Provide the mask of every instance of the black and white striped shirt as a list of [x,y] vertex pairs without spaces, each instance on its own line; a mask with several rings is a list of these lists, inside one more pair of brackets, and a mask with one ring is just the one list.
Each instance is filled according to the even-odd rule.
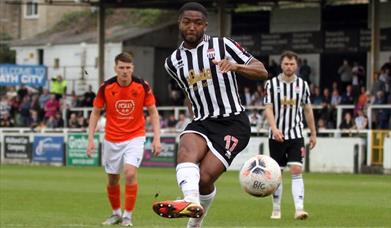
[[191,102],[194,115],[194,120],[202,120],[211,117],[223,117],[238,114],[244,110],[239,97],[235,71],[222,74],[212,62],[213,59],[220,60],[225,59],[240,64],[247,64],[254,58],[236,42],[228,38],[221,38],[204,35],[203,39],[196,48],[192,49],[184,48],[183,43],[165,60],[165,67],[170,76],[174,78],[180,87],[184,90]]
[[[302,106],[305,104],[310,104],[310,94],[309,87],[306,81],[294,75],[295,79],[289,83],[282,80],[282,74],[267,81],[265,85],[266,95],[264,98],[264,104],[272,104],[274,117],[276,122],[276,127],[282,131],[285,140],[300,138],[303,138],[303,110]],[[269,138],[274,138],[270,129],[269,134]]]

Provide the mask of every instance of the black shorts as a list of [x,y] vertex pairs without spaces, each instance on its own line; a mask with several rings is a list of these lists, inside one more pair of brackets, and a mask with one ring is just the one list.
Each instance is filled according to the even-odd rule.
[[288,163],[288,165],[293,164],[302,165],[303,163],[303,157],[305,156],[304,139],[302,138],[297,138],[299,139],[284,140],[284,142],[279,142],[275,140],[271,139],[269,139],[269,148],[270,156],[275,160],[276,160],[280,167],[285,167]]
[[242,151],[246,147],[248,143],[250,138],[251,130],[248,117],[243,111],[242,113],[222,118],[208,118],[204,120],[194,121],[187,125],[187,126],[181,135],[188,133],[197,133],[203,137],[206,140],[208,147],[217,158],[224,164],[227,169],[232,162],[236,155]]

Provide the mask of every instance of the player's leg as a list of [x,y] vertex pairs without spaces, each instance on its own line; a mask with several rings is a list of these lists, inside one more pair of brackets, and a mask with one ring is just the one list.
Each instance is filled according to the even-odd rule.
[[145,137],[138,137],[123,143],[124,157],[123,161],[124,161],[125,190],[125,196],[124,211],[121,224],[123,226],[132,226],[132,215],[135,207],[138,191],[137,170],[141,163],[144,151]]
[[290,169],[292,180],[292,195],[294,200],[295,208],[295,219],[305,219],[308,217],[308,213],[304,211],[304,183],[302,174],[303,160],[305,155],[304,140],[302,139],[291,140],[290,146],[288,150],[288,164]]
[[120,190],[120,184],[119,184],[122,160],[122,155],[117,151],[121,148],[116,144],[118,143],[114,143],[104,140],[103,145],[103,165],[105,168],[105,172],[107,173],[108,179],[107,187],[106,187],[108,199],[112,209],[112,215],[108,218],[101,224],[106,225],[110,225],[117,224],[121,222],[121,217],[122,213],[121,209]]
[[200,217],[204,212],[199,200],[199,190],[200,172],[198,164],[208,151],[207,145],[205,139],[200,135],[193,133],[186,133],[181,136],[178,151],[176,172],[177,182],[184,196],[183,201],[168,201],[158,202],[154,204],[153,208],[156,213],[163,217],[173,218],[184,217]]
[[[286,145],[283,143],[270,139],[269,140],[269,152],[271,157],[278,163],[281,168],[281,172],[286,165],[287,164],[287,160],[285,152]],[[281,219],[281,202],[283,191],[283,182],[281,182],[281,183],[272,196],[272,203],[273,207],[272,212],[271,219]]]
[[204,215],[200,218],[190,218],[187,227],[192,228],[201,227],[203,221],[206,216],[207,212],[211,205],[216,195],[216,188],[214,183],[221,175],[226,169],[224,165],[210,150],[200,164],[200,181],[199,185],[200,191],[200,202],[204,210]]

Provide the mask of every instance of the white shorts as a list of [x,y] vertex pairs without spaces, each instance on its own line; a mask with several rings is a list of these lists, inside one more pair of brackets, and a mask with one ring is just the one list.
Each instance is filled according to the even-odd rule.
[[128,164],[134,166],[138,168],[142,161],[144,150],[144,144],[146,139],[144,135],[143,137],[137,137],[127,141],[117,143],[104,140],[103,147],[103,165],[105,168],[106,173],[111,174],[119,174],[122,172],[124,164]]

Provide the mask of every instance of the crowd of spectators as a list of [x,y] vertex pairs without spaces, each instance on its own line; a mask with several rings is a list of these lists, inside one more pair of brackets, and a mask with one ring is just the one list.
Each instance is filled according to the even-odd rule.
[[37,130],[45,128],[61,128],[66,127],[71,128],[86,128],[88,124],[87,121],[82,112],[74,112],[66,111],[67,124],[65,126],[62,111],[77,107],[91,107],[95,94],[89,87],[89,91],[80,96],[75,95],[75,91],[69,94],[50,93],[47,88],[36,89],[22,85],[17,89],[14,87],[3,87],[0,91],[1,96],[0,105],[0,127],[29,127]]
[[[375,129],[391,129],[391,109],[373,109],[371,123],[368,122],[368,104],[391,104],[391,56],[389,61],[382,66],[379,73],[374,76],[374,82],[372,88],[366,88],[365,81],[365,68],[355,61],[351,66],[349,60],[345,60],[337,70],[340,80],[333,82],[331,87],[321,87],[310,81],[311,68],[305,59],[301,60],[297,74],[309,83],[311,92],[311,101],[315,108],[314,113],[318,129],[368,129],[369,124]],[[78,107],[91,107],[95,96],[90,85],[87,92],[80,96],[75,95],[74,91],[70,94],[66,94],[66,84],[61,77],[57,77],[52,83],[57,85],[55,90],[43,88],[37,89],[21,86],[17,88],[13,87],[0,87],[0,127],[29,127],[34,129],[51,128],[87,128],[89,122],[82,112],[68,110]],[[252,126],[262,129],[268,129],[267,122],[264,117],[261,109],[255,109],[262,106],[265,94],[263,82],[259,82],[252,87],[245,86],[239,91],[244,105],[250,107],[247,112]],[[177,120],[172,112],[165,115],[161,114],[161,128],[176,131],[182,130],[192,120],[187,113],[180,113]],[[169,88],[170,106],[183,106],[184,96],[175,83],[170,83]],[[278,64],[272,60],[268,68],[271,77],[277,76],[280,72]],[[353,105],[354,109],[344,109],[341,120],[337,121],[337,105]],[[147,131],[151,128],[148,117],[146,121]],[[104,114],[100,125],[104,126]],[[63,109],[65,114],[66,122],[63,118]]]

